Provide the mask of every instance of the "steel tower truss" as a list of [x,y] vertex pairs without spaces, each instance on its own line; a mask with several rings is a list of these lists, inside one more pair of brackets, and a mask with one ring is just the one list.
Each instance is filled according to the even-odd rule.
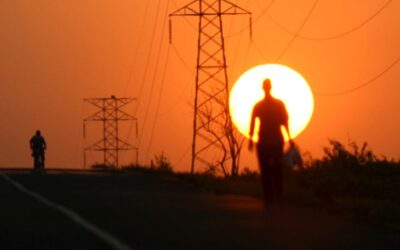
[[[226,15],[251,15],[251,13],[236,5],[228,1],[222,0],[196,0],[170,14],[170,18],[178,16],[194,16],[198,17],[198,46],[196,76],[194,108],[194,116],[192,150],[191,172],[193,173],[197,162],[209,167],[220,165],[224,167],[225,162],[229,160],[229,137],[225,132],[233,129],[228,107],[229,95],[227,69],[223,31],[222,17]],[[171,18],[170,20],[170,30],[171,28]]]
[[84,165],[86,168],[86,151],[103,151],[104,155],[104,165],[119,168],[119,151],[131,150],[135,151],[136,163],[138,159],[138,148],[124,141],[119,138],[119,121],[133,121],[136,128],[136,138],[137,136],[137,119],[121,109],[136,100],[133,98],[119,98],[112,96],[109,98],[90,98],[84,99],[84,102],[88,103],[96,107],[97,111],[88,117],[84,119],[84,141],[86,137],[86,122],[98,121],[103,123],[103,138],[95,143],[84,148]]

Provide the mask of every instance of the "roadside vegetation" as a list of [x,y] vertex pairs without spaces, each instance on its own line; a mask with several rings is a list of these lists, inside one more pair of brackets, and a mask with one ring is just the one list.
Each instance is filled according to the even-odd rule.
[[400,225],[400,162],[375,155],[365,142],[360,148],[356,143],[352,142],[346,147],[338,141],[331,140],[328,147],[324,149],[324,156],[320,159],[312,159],[306,164],[305,168],[298,171],[294,171],[290,173],[288,183],[290,183],[287,194],[291,200],[307,202],[309,199],[305,198],[300,200],[296,200],[302,197],[301,193],[305,196],[312,198],[311,204],[317,204],[324,205],[330,209],[356,216]]
[[[370,149],[366,143],[360,146],[353,142],[346,145],[334,140],[330,140],[329,145],[325,148],[323,157],[319,159],[308,158],[302,168],[285,169],[285,186],[284,197],[287,202],[295,205],[320,207],[331,212],[368,220],[383,222],[400,227],[400,161],[378,156]],[[260,177],[257,171],[252,171],[246,168],[242,170],[238,176],[232,177],[225,177],[219,174],[212,168],[203,173],[197,173],[192,175],[188,173],[175,173],[172,166],[164,154],[156,155],[150,166],[127,166],[122,169],[126,171],[137,171],[162,177],[172,178],[202,189],[207,189],[219,194],[235,194],[261,197]]]

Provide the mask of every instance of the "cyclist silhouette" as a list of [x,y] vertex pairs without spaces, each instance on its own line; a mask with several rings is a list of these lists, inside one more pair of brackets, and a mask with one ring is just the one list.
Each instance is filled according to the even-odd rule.
[[42,135],[41,134],[40,130],[37,130],[35,135],[30,139],[30,147],[32,151],[32,156],[34,159],[34,169],[44,169],[45,164],[45,158],[46,142]]

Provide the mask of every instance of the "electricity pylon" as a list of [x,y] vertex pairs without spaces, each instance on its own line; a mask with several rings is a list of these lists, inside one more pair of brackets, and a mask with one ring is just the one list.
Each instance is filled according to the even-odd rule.
[[[196,162],[200,162],[208,167],[212,166],[221,165],[224,170],[224,163],[229,160],[230,142],[232,135],[227,135],[227,131],[233,131],[232,122],[229,113],[229,90],[225,52],[222,17],[226,15],[250,15],[250,35],[251,33],[251,13],[233,3],[223,0],[195,0],[170,14],[170,18],[178,16],[194,16],[198,17],[198,46],[195,89],[193,132],[192,150],[191,171],[193,174]],[[171,41],[171,18],[170,20],[170,43]],[[218,160],[213,160],[214,157],[218,157]]]
[[86,122],[95,121],[99,121],[103,123],[103,138],[91,145],[84,148],[84,167],[86,167],[86,151],[103,151],[104,156],[104,165],[119,168],[119,151],[126,150],[131,150],[135,151],[136,163],[137,165],[138,157],[138,148],[124,141],[119,138],[119,121],[132,121],[135,123],[136,131],[136,138],[137,136],[137,119],[133,116],[122,110],[123,107],[136,100],[133,98],[118,98],[114,96],[107,98],[90,98],[84,99],[84,102],[91,104],[97,108],[97,111],[88,117],[84,119],[84,141],[86,137]]

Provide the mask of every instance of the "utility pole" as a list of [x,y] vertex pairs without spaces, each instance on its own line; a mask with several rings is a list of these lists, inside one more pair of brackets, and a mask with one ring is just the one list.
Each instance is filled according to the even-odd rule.
[[[171,17],[184,16],[193,16],[198,17],[198,46],[194,104],[193,137],[192,148],[191,173],[194,173],[195,166],[197,162],[209,167],[220,165],[225,173],[225,163],[230,159],[229,154],[230,148],[229,142],[231,136],[227,135],[226,131],[233,131],[233,127],[229,112],[229,90],[225,52],[222,17],[228,15],[250,15],[250,36],[251,34],[251,13],[240,7],[228,1],[222,0],[195,0],[170,14],[170,42],[171,44],[172,30]],[[215,157],[219,159],[214,161]]]
[[84,166],[86,169],[86,151],[102,151],[104,155],[104,165],[116,168],[119,168],[119,151],[132,150],[135,152],[135,158],[136,165],[138,160],[138,148],[124,141],[119,138],[119,121],[130,121],[134,122],[137,138],[137,119],[133,116],[122,110],[122,108],[136,100],[133,98],[118,98],[114,96],[107,98],[85,98],[83,101],[92,105],[97,108],[96,112],[84,119],[83,129],[84,142],[86,139],[86,123],[94,121],[101,122],[103,123],[103,134],[102,139],[84,148]]

